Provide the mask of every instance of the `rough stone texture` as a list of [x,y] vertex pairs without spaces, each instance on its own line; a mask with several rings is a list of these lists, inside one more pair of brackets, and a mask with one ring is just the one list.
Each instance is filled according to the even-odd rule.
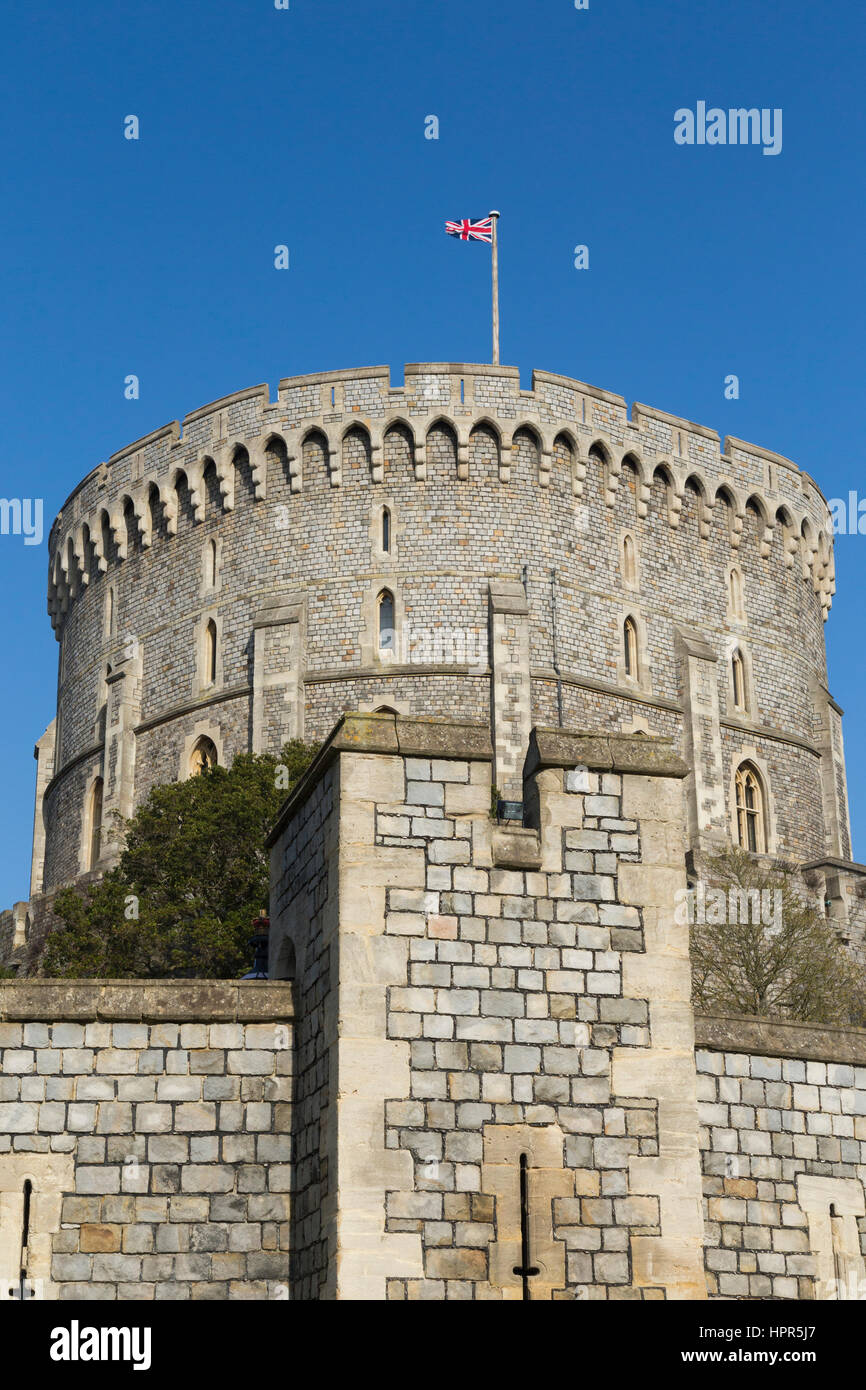
[[312,1030],[322,1056],[298,1063],[310,1076],[299,1097],[304,1150],[315,1157],[321,1222],[297,1233],[295,1256],[300,1296],[371,1299],[520,1298],[519,1155],[528,1154],[538,1298],[704,1297],[697,1118],[686,931],[674,923],[673,890],[684,882],[681,788],[685,768],[666,750],[645,749],[656,775],[586,770],[582,790],[565,790],[571,747],[560,762],[529,774],[539,826],[519,833],[535,844],[534,869],[499,866],[490,814],[491,756],[462,725],[427,727],[393,716],[380,722],[346,719],[288,803],[272,839],[274,948],[296,957],[299,997],[321,1001]]
[[30,1238],[25,1265],[38,1297],[62,1299],[288,1298],[293,1031],[290,986],[197,982],[30,982],[0,984],[0,1293],[17,1287],[20,1268],[25,1181],[32,1184]]
[[[531,391],[521,391],[517,369],[444,363],[407,366],[403,387],[392,387],[387,367],[285,379],[272,403],[264,386],[238,392],[120,450],[77,485],[51,529],[49,609],[61,646],[57,725],[39,742],[31,913],[46,918],[51,888],[79,877],[89,863],[88,799],[97,776],[105,781],[105,811],[129,812],[155,784],[186,776],[195,738],[205,734],[228,764],[239,750],[277,747],[289,735],[321,739],[344,709],[387,707],[407,714],[478,720],[491,717],[500,791],[517,782],[530,724],[663,734],[705,773],[691,786],[693,834],[732,831],[731,776],[743,756],[758,756],[770,788],[775,847],[797,859],[851,858],[840,712],[828,695],[822,623],[834,590],[832,536],[825,501],[812,481],[786,459],[715,432],[643,405],[628,413],[622,397],[561,376],[535,371]],[[748,653],[752,698],[748,711],[733,711],[728,690],[729,656],[735,642]],[[716,661],[693,663],[717,689],[701,691],[678,646],[681,629],[698,634]],[[387,660],[378,651],[377,597],[385,587],[394,595],[397,633]],[[641,670],[629,679],[622,668],[622,623],[629,614],[640,631]],[[216,680],[209,684],[203,669],[204,631],[212,619],[219,635]],[[2,958],[22,960],[21,934],[0,922]],[[742,575],[743,611],[730,611],[730,569]],[[622,542],[627,533],[635,547],[635,576],[623,573]],[[862,933],[863,904],[843,892],[838,900],[855,914]],[[391,549],[381,547],[381,513],[391,511]]]
[[[699,1037],[726,1032],[733,1047],[738,1030],[742,1041],[753,1047],[759,1027],[772,1049],[764,1053],[700,1047],[696,1053],[706,1228],[707,1287],[712,1298],[862,1299],[866,1294],[866,1066],[836,1058],[862,1054],[863,1036],[838,1037],[842,1030],[819,1030],[808,1040],[807,1030],[744,1020],[699,1020]],[[787,1051],[797,1039],[802,1043],[800,1058],[790,1057]],[[825,1060],[810,1060],[820,1050]]]

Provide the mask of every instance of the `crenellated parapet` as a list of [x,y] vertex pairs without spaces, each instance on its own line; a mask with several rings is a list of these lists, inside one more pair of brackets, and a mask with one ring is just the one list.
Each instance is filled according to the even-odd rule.
[[[428,476],[428,440],[434,430],[452,436],[456,481],[469,481],[473,436],[483,430],[493,438],[496,452],[495,479],[508,486],[521,440],[533,440],[536,486],[549,489],[554,468],[566,468],[572,496],[580,505],[591,469],[600,470],[606,506],[613,509],[627,469],[635,477],[637,516],[646,517],[653,481],[661,476],[666,486],[668,525],[677,529],[687,488],[697,495],[700,535],[706,540],[714,514],[725,509],[732,553],[736,559],[749,510],[759,518],[759,554],[766,559],[778,535],[785,563],[813,586],[825,619],[835,591],[832,528],[825,500],[812,479],[788,459],[728,436],[722,444],[716,431],[637,403],[629,414],[624,398],[566,377],[535,371],[531,391],[521,390],[518,369],[472,364],[407,364],[402,387],[392,386],[387,366],[282,379],[274,402],[264,384],[224,397],[130,444],[92,471],[71,494],[53,525],[49,541],[48,609],[56,631],[92,576],[128,559],[130,535],[147,551],[154,543],[154,514],[159,508],[168,540],[177,533],[179,485],[186,488],[194,524],[204,520],[206,476],[212,469],[223,513],[233,511],[239,467],[247,469],[256,502],[280,500],[269,494],[269,460],[277,461],[273,485],[286,500],[319,487],[342,487],[347,440],[362,437],[372,486],[388,485],[390,441],[398,434],[408,441],[413,481],[424,485]],[[312,440],[318,447],[315,467],[307,458]]]

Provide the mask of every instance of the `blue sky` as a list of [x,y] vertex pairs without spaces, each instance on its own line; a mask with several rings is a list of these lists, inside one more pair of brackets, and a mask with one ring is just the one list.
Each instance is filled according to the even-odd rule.
[[[4,497],[44,497],[45,531],[75,482],[117,448],[215,398],[248,385],[315,370],[389,362],[399,383],[405,361],[489,359],[488,250],[445,238],[443,220],[501,209],[502,359],[528,378],[534,366],[576,377],[778,451],[811,472],[828,497],[866,488],[860,451],[863,371],[863,12],[861,4],[739,0],[704,8],[692,1],[596,0],[579,12],[571,0],[291,0],[287,12],[267,0],[84,0],[4,7],[0,288],[6,323],[0,346]],[[0,535],[0,639],[8,659],[0,696],[4,781],[0,833],[0,905],[27,897],[34,774],[32,746],[54,713],[57,649],[45,611],[46,548]],[[861,617],[866,537],[837,538],[837,594],[827,629],[833,694],[844,707],[855,853],[866,854]],[[673,112],[697,104],[783,109],[783,152],[770,158],[757,147],[676,146]],[[275,244],[290,246],[291,269],[273,269]],[[573,247],[590,246],[590,270],[574,270]],[[122,138],[126,115],[140,117],[140,140]],[[140,400],[124,399],[124,377],[140,377]],[[724,399],[724,378],[740,377],[740,400]],[[425,140],[425,116],[439,116],[440,139]]]

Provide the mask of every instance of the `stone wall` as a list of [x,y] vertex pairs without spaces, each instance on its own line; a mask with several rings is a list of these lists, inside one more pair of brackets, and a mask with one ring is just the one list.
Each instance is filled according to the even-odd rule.
[[[866,1033],[855,1030],[692,1016],[687,930],[675,910],[685,879],[684,765],[663,739],[534,729],[524,775],[525,826],[500,825],[489,816],[493,747],[485,725],[382,716],[346,716],[286,804],[272,836],[272,929],[276,960],[296,960],[298,998],[310,1001],[295,1121],[304,1159],[294,1181],[305,1210],[295,1223],[293,1296],[398,1300],[862,1298],[866,1289]],[[532,1269],[525,1292],[519,1271],[524,1231]]]
[[292,1017],[290,985],[214,982],[33,982],[0,984],[0,1293],[19,1288],[26,1183],[30,1182],[28,1246],[23,1260],[27,1283],[38,1297],[64,1299],[259,1299],[288,1297]]
[[[674,892],[685,883],[681,781],[686,769],[663,740],[589,737],[534,731],[524,790],[532,828],[500,829],[490,819],[492,746],[485,726],[382,716],[345,718],[283,811],[272,841],[272,933],[277,953],[290,939],[297,962],[299,999],[314,989],[324,1001],[321,1034],[325,1051],[305,1113],[318,1127],[318,1153],[329,1179],[322,1217],[327,1250],[326,1298],[520,1299],[520,1164],[528,1162],[534,1298],[704,1297],[696,1106],[687,929],[674,921]],[[332,850],[328,892],[319,891],[313,916],[297,868],[312,857],[307,827]]]
[[[392,386],[385,367],[284,380],[272,402],[265,387],[239,392],[120,450],[77,485],[51,529],[49,607],[61,646],[57,728],[40,753],[33,893],[76,878],[89,864],[86,806],[94,779],[105,779],[105,812],[132,809],[154,784],[187,776],[192,743],[205,734],[227,764],[241,750],[276,747],[289,735],[323,738],[344,709],[389,707],[404,713],[476,720],[498,715],[494,744],[505,790],[519,769],[530,724],[565,724],[670,735],[683,755],[689,742],[676,637],[681,623],[701,630],[718,658],[714,671],[726,747],[717,771],[728,818],[731,763],[759,740],[769,768],[780,846],[797,858],[850,857],[842,741],[833,726],[834,777],[826,772],[830,750],[822,621],[834,590],[831,536],[825,503],[813,482],[788,460],[647,407],[628,409],[621,397],[563,377],[534,372],[531,391],[521,391],[517,370],[458,364],[407,366],[404,386]],[[750,655],[755,700],[746,714],[730,710],[726,674],[735,641]],[[399,651],[382,661],[376,642],[376,597],[384,586],[396,597]],[[629,612],[639,621],[643,651],[639,677],[622,675],[622,622]],[[219,634],[216,681],[204,679],[201,652],[205,624],[212,618]],[[731,566],[743,573],[744,611],[731,614],[728,593]],[[627,532],[636,548],[636,575],[624,575],[620,548]],[[391,511],[392,550],[381,549],[382,507]]]
[[698,1018],[696,1056],[706,1228],[707,1287],[711,1297],[746,1298],[826,1299],[840,1296],[866,1298],[866,1072],[866,1032],[739,1019]]

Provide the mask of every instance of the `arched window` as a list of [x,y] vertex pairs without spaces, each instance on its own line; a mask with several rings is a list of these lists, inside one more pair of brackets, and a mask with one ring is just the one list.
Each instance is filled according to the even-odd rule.
[[757,853],[765,853],[766,847],[765,802],[763,789],[759,774],[751,763],[745,762],[738,768],[735,780],[738,842],[742,848]]
[[731,660],[733,698],[734,708],[741,711],[746,711],[745,663],[740,648],[735,648]]
[[215,587],[217,582],[218,567],[217,550],[217,543],[215,539],[211,539],[208,543],[206,555],[206,564],[207,582],[210,587]]
[[218,761],[216,747],[212,740],[205,735],[197,740],[190,757],[190,775],[197,775],[216,766]]
[[209,619],[205,631],[204,671],[205,683],[210,684],[215,683],[217,670],[217,629],[214,619]]
[[395,648],[395,634],[394,630],[395,616],[395,609],[393,593],[386,589],[379,594],[378,601],[378,648],[381,653],[385,652],[392,654]]
[[630,616],[625,619],[623,627],[623,644],[624,666],[625,676],[636,679],[638,675],[638,656],[637,629],[634,619]]
[[631,535],[627,534],[623,537],[622,546],[622,575],[624,583],[630,587],[635,587],[637,571],[636,566],[636,549],[634,540]]
[[391,513],[389,507],[383,507],[381,521],[381,546],[384,553],[391,553]]
[[89,822],[89,845],[88,866],[89,870],[95,868],[100,858],[101,850],[103,795],[103,778],[97,778],[92,787],[90,797]]
[[729,600],[731,613],[738,618],[743,617],[743,581],[741,572],[738,568],[732,567],[729,573]]

